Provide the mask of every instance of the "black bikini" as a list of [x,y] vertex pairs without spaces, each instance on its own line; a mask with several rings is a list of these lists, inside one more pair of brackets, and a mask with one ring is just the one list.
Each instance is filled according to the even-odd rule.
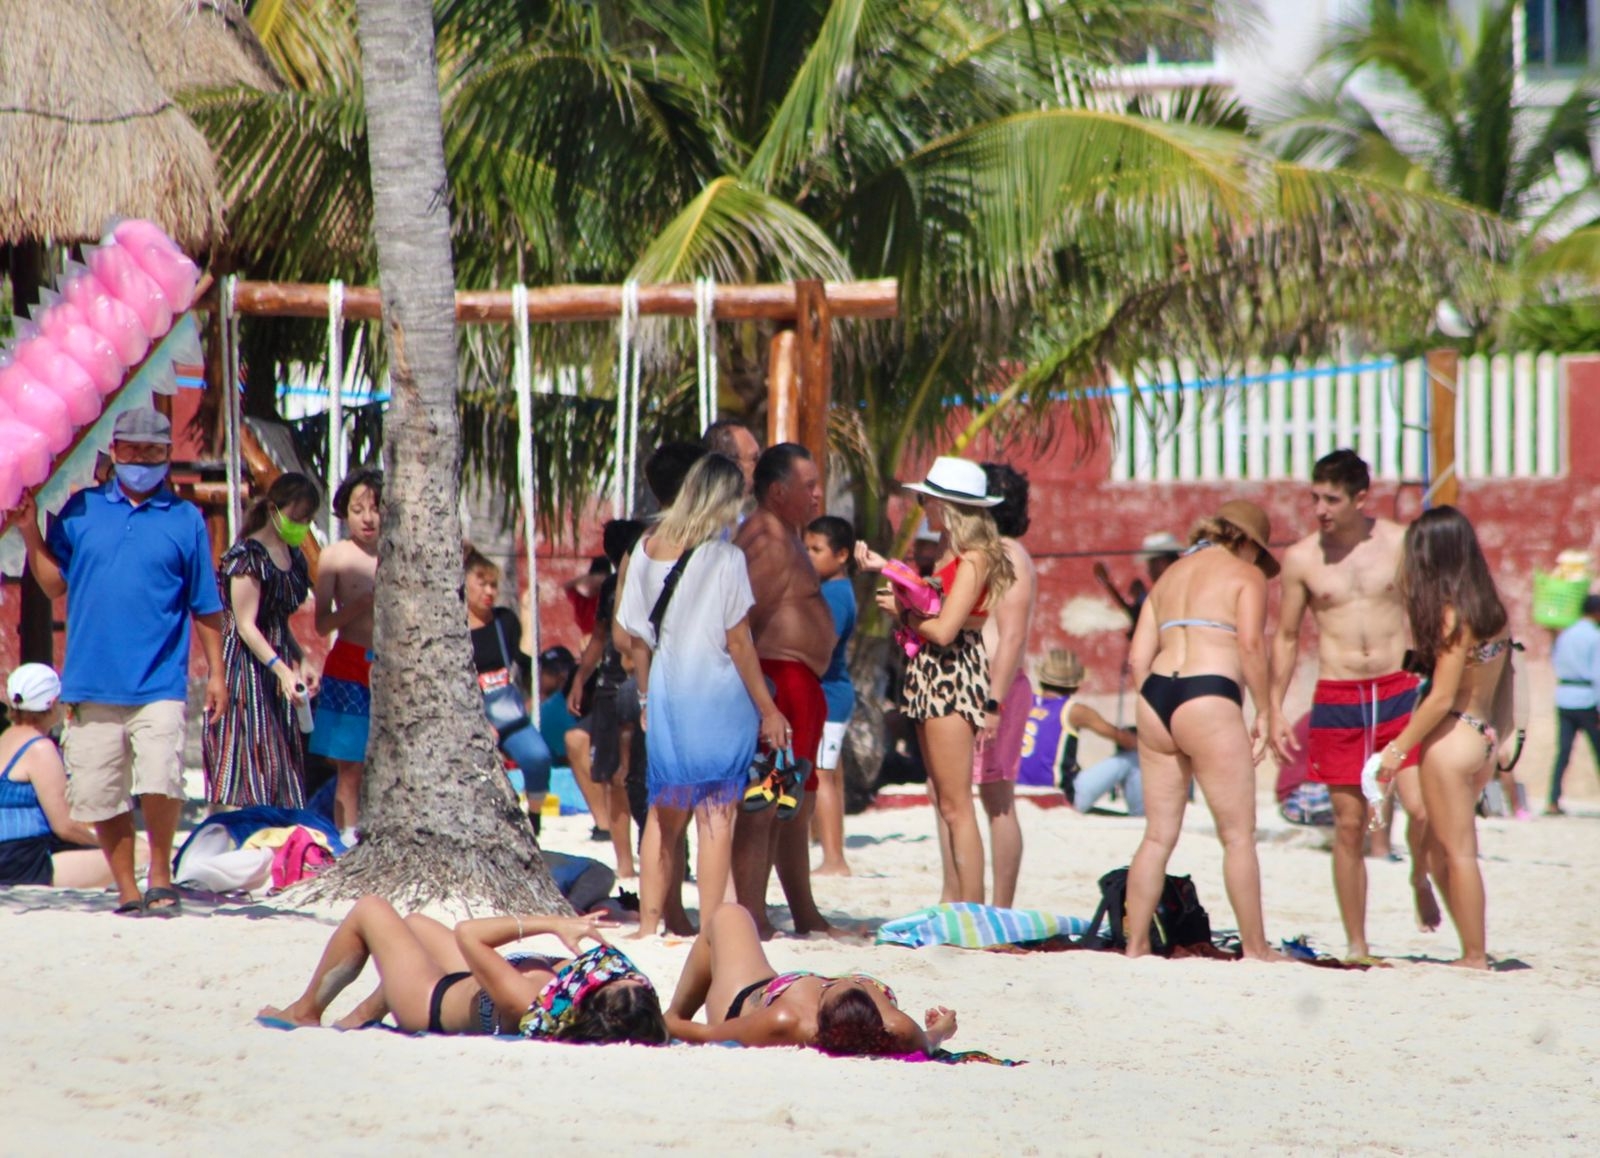
[[443,1000],[447,991],[459,982],[472,977],[471,972],[456,972],[447,974],[436,983],[430,998],[428,1029],[428,1033],[441,1034],[446,1032],[442,1024],[441,1016]]
[[[1172,717],[1179,707],[1192,700],[1214,696],[1228,699],[1243,707],[1243,695],[1238,683],[1230,677],[1208,674],[1184,677],[1175,672],[1170,676],[1150,674],[1141,687],[1140,694],[1156,713],[1170,734]],[[1173,627],[1202,627],[1237,634],[1235,625],[1207,619],[1188,618],[1165,621],[1159,625],[1158,632]],[[1203,541],[1184,554],[1189,554],[1212,544]]]
[[744,987],[735,995],[730,1004],[725,1020],[735,1020],[741,1015],[742,1009],[749,996],[766,988],[775,978],[775,976],[755,981]]

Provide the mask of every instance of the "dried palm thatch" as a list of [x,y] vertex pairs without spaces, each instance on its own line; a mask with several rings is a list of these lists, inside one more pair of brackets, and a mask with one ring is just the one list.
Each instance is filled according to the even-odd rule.
[[161,86],[152,67],[108,13],[101,0],[0,0],[0,175],[0,243],[79,241],[98,236],[107,218],[118,214],[153,219],[191,253],[204,252],[220,232],[222,206],[213,158],[206,140]]
[[193,90],[244,87],[267,92],[281,91],[284,83],[240,5],[232,0],[101,0],[108,11],[151,64],[162,87],[176,97]]

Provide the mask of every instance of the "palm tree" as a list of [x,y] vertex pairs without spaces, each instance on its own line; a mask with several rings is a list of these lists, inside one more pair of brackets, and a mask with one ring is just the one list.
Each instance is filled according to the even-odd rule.
[[[1205,22],[1210,4],[1074,0],[1029,5],[948,0],[526,0],[437,0],[435,14],[458,276],[467,285],[565,281],[674,280],[710,273],[725,282],[816,276],[897,276],[903,303],[897,323],[843,334],[835,434],[853,455],[870,530],[904,448],[942,428],[948,399],[977,406],[987,423],[1008,412],[1041,413],[1058,391],[1156,353],[1194,352],[1211,361],[1317,346],[1340,324],[1413,308],[1417,283],[1446,286],[1458,256],[1493,242],[1492,224],[1472,212],[1362,174],[1326,175],[1272,160],[1238,132],[1202,123],[1172,123],[1104,107],[1094,96],[1099,70],[1142,29]],[[235,233],[262,253],[312,264],[355,249],[361,192],[341,180],[341,168],[366,148],[359,93],[336,15],[350,1],[258,0],[251,17],[300,90],[283,96],[223,93],[194,109],[227,158],[226,181],[250,207]],[[479,334],[469,345],[463,391],[469,462],[508,482],[514,477],[503,343]],[[547,436],[562,453],[540,453],[543,497],[573,499],[606,475],[608,408],[549,408]],[[765,336],[749,326],[722,331],[724,404],[754,416],[763,404]],[[669,334],[659,343],[653,418],[657,427],[684,429],[692,391]],[[591,363],[605,382],[610,335],[594,326],[540,332],[541,358]],[[303,250],[325,227],[341,241],[308,257]],[[992,407],[991,383],[1009,381],[1002,408]]]
[[[1594,227],[1600,220],[1600,175],[1591,141],[1600,123],[1600,90],[1591,79],[1579,80],[1555,107],[1539,107],[1519,83],[1515,44],[1521,4],[1481,4],[1475,26],[1464,23],[1445,0],[1418,0],[1407,4],[1373,3],[1367,18],[1336,27],[1324,56],[1332,71],[1324,89],[1308,89],[1268,128],[1268,138],[1285,156],[1375,176],[1401,187],[1436,193],[1497,215],[1510,226],[1516,244],[1505,252],[1505,266],[1516,275],[1506,293],[1517,307],[1506,313],[1502,295],[1488,295],[1470,315],[1480,343],[1522,335],[1537,314],[1547,324],[1565,308],[1560,302],[1572,288],[1594,295],[1600,262],[1595,260]],[[1590,343],[1600,325],[1591,301]]]
[[497,758],[472,680],[465,620],[456,591],[460,578],[454,283],[446,177],[429,0],[361,0],[358,14],[365,84],[375,98],[367,115],[374,235],[384,303],[384,331],[393,386],[386,454],[385,512],[375,638],[379,655],[365,784],[373,804],[365,840],[320,887],[343,895],[376,891],[412,900],[486,901],[508,911],[559,911],[566,907],[547,872]]

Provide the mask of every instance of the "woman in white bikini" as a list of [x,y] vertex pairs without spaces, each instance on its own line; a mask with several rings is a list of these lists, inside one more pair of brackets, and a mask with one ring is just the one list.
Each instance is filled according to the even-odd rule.
[[1441,506],[1426,512],[1406,529],[1401,567],[1401,585],[1419,666],[1433,670],[1428,690],[1403,731],[1382,753],[1381,781],[1392,779],[1408,750],[1421,744],[1420,782],[1429,819],[1428,869],[1441,891],[1461,941],[1460,967],[1487,969],[1485,891],[1478,862],[1475,804],[1494,772],[1504,721],[1497,718],[1496,702],[1512,643],[1507,631],[1508,617],[1470,522],[1452,506]]

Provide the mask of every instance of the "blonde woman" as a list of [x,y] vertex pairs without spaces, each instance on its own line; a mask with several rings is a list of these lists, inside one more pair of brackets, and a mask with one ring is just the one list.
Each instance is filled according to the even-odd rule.
[[735,461],[714,452],[696,462],[660,523],[633,548],[617,610],[617,621],[629,638],[648,756],[647,782],[650,805],[640,856],[640,936],[656,934],[673,872],[673,854],[692,814],[696,822],[700,920],[704,928],[723,900],[730,876],[733,824],[759,737],[775,751],[788,745],[789,724],[777,708],[763,678],[747,618],[754,602],[743,553],[726,539],[744,504],[744,477]]
[[[971,795],[974,743],[992,738],[1001,707],[993,697],[982,631],[991,609],[1015,581],[1015,571],[988,510],[1002,500],[988,492],[986,474],[979,464],[955,457],[939,457],[921,482],[906,485],[919,495],[930,529],[944,534],[944,548],[934,575],[941,591],[940,611],[925,617],[901,605],[892,592],[880,591],[877,604],[916,636],[921,648],[907,663],[903,685],[903,714],[915,722],[943,841],[948,841],[955,879],[946,874],[941,901],[984,902],[985,855]],[[857,562],[865,570],[882,571],[887,559],[858,543]]]
[[[1131,863],[1127,884],[1128,956],[1148,954],[1150,923],[1164,884],[1167,864],[1179,837],[1192,780],[1202,787],[1223,849],[1225,886],[1247,958],[1273,958],[1265,937],[1255,833],[1255,765],[1266,749],[1267,666],[1263,637],[1267,583],[1280,569],[1269,551],[1270,523],[1263,509],[1248,501],[1234,500],[1194,527],[1188,550],[1160,576],[1141,609],[1131,647],[1130,662],[1139,688],[1137,731],[1146,820],[1145,835]],[[1245,727],[1243,691],[1247,689],[1256,712],[1253,732]]]

